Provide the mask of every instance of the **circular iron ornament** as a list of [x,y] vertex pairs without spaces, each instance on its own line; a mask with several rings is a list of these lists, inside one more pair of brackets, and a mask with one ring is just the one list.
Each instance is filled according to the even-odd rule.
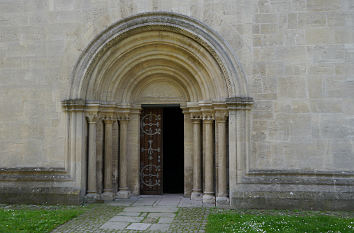
[[161,120],[161,116],[159,115],[148,113],[150,114],[145,115],[141,120],[141,129],[143,133],[148,135],[150,136],[161,133],[160,125],[159,121]]
[[160,182],[159,177],[160,166],[152,165],[145,165],[141,170],[141,183],[144,185],[151,187],[156,186],[160,186]]

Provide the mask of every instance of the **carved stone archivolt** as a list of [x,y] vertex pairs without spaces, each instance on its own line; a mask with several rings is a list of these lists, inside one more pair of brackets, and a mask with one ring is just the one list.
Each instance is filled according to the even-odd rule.
[[[144,120],[140,121],[140,110],[144,104],[178,104],[183,108],[184,122],[185,195],[211,203],[228,200],[228,194],[234,187],[239,177],[233,174],[241,171],[234,162],[240,151],[247,151],[247,144],[239,139],[249,134],[247,130],[237,131],[235,128],[246,125],[247,119],[238,113],[248,111],[253,102],[252,98],[235,96],[247,96],[246,79],[234,55],[225,42],[216,32],[197,20],[178,14],[163,12],[156,12],[137,15],[118,22],[107,29],[92,42],[83,53],[73,71],[72,86],[68,100],[63,101],[63,107],[68,113],[68,150],[73,158],[88,158],[88,176],[80,180],[83,193],[97,194],[96,198],[111,199],[115,196],[126,198],[132,193],[139,194],[140,171],[139,158],[141,149],[139,135],[140,130],[149,134],[159,134],[156,126]],[[99,186],[91,176],[96,177],[95,157],[104,152],[104,177],[103,194],[97,187]],[[119,147],[118,169],[119,179],[118,185],[112,185],[112,171],[111,164],[114,156],[113,143]],[[100,151],[94,143],[103,141],[94,139],[98,121],[104,128],[104,149],[97,155],[93,150]],[[227,154],[231,159],[229,168],[231,172],[228,181]],[[83,145],[86,132],[88,135],[88,145]],[[233,141],[227,137],[227,133],[240,141]],[[114,138],[119,138],[119,142],[111,142]],[[152,151],[158,148],[143,148]],[[86,178],[88,179],[86,191]],[[99,136],[103,134],[101,129]]]

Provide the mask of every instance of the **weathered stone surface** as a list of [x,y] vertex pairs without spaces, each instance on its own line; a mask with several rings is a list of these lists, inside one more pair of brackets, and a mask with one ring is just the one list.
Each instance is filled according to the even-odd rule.
[[108,221],[113,222],[139,222],[144,218],[142,217],[126,216],[116,216],[112,218]]
[[100,227],[101,229],[108,230],[122,230],[126,228],[126,226],[130,223],[124,222],[113,222],[109,221],[107,222]]
[[154,231],[167,232],[170,226],[170,224],[164,224],[160,223],[162,224],[158,223],[160,224],[152,224],[150,228],[149,229],[149,230]]
[[[238,108],[230,119],[228,134],[234,138],[228,143],[230,177],[229,182],[231,193],[236,190],[235,186],[246,174],[248,169],[275,169],[281,171],[306,169],[314,174],[319,171],[351,172],[353,158],[354,70],[353,1],[329,0],[292,0],[270,1],[222,0],[215,2],[183,1],[178,0],[122,1],[107,0],[80,2],[70,1],[0,1],[0,177],[1,201],[65,202],[78,203],[86,191],[86,163],[85,158],[87,131],[84,126],[86,117],[76,111],[66,114],[60,102],[69,98],[75,82],[73,72],[84,51],[91,51],[90,43],[100,40],[98,35],[120,20],[142,12],[161,11],[174,12],[196,18],[216,32],[230,47],[229,53],[237,55],[235,59],[216,59],[215,52],[224,55],[216,46],[206,50],[206,42],[197,37],[209,38],[214,36],[214,31],[204,34],[195,27],[189,30],[197,35],[188,41],[191,49],[188,53],[181,53],[176,48],[185,42],[185,35],[179,36],[178,30],[166,32],[166,27],[159,27],[159,33],[143,34],[129,38],[134,42],[144,41],[144,36],[150,40],[165,40],[165,46],[155,47],[150,52],[159,53],[157,64],[166,68],[177,67],[186,60],[186,67],[177,69],[179,75],[165,68],[158,78],[151,77],[155,82],[139,84],[142,91],[134,89],[132,97],[147,104],[156,104],[196,102],[204,99],[198,97],[210,95],[210,101],[231,97],[228,108]],[[139,194],[139,140],[137,134],[139,118],[137,113],[129,125],[128,187],[133,194]],[[102,67],[101,77],[112,77],[123,72],[112,67],[129,67],[144,52],[138,52],[130,58],[120,53],[131,44],[126,41],[124,45],[115,47],[109,54],[124,57],[124,61],[110,59],[111,63],[102,60],[94,67]],[[104,123],[98,120],[96,135],[96,184],[98,197],[103,191],[104,147]],[[223,63],[224,67],[236,60],[238,67],[225,68],[234,72],[234,80],[221,84],[209,85],[208,79],[215,80],[223,76],[216,64]],[[113,98],[113,90],[97,90],[84,94],[88,101],[95,101],[100,94],[105,105]],[[106,88],[117,85],[117,93],[124,93],[131,79],[116,83],[99,79],[89,85],[94,88],[104,84]],[[115,134],[114,141],[113,195],[117,192],[119,138]],[[225,86],[239,83],[236,77],[245,77],[244,85],[234,89],[238,97],[234,98],[225,91]],[[147,62],[136,66],[127,76],[142,75],[140,71],[145,67],[154,67],[152,63]],[[189,163],[186,188],[186,196],[191,193],[193,166]],[[311,190],[321,196],[320,188],[311,180]],[[258,202],[277,206],[275,197],[268,202],[264,199]],[[192,143],[185,142],[187,154],[192,154]],[[30,193],[29,186],[40,187],[41,192]],[[298,175],[288,176],[288,182],[296,183]],[[196,83],[206,87],[201,91],[191,87]],[[335,181],[338,175],[323,175],[327,179]],[[171,20],[158,16],[161,22],[174,24]],[[177,81],[171,75],[187,77]],[[276,190],[284,192],[285,187],[278,185]],[[41,171],[41,168],[54,168],[54,171]],[[86,86],[86,81],[80,81],[77,86]],[[288,206],[302,205],[298,200]],[[201,64],[208,68],[217,67],[206,72]],[[100,70],[95,70],[90,77],[94,77]],[[261,182],[257,177],[250,177],[256,182]],[[107,48],[116,44],[113,39]],[[287,206],[285,200],[278,206]],[[246,204],[252,206],[251,198]],[[70,157],[72,150],[77,154]],[[353,181],[353,175],[346,178]],[[27,168],[37,168],[33,172]],[[153,48],[145,45],[144,49]]]
[[148,229],[151,224],[143,223],[133,223],[126,228],[126,229],[130,230],[134,230],[141,231]]

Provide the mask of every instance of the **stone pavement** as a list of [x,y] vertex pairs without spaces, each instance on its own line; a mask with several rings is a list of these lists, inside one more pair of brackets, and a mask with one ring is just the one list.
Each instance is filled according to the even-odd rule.
[[200,201],[196,201],[185,198],[181,195],[160,195],[156,196],[152,195],[133,197],[129,199],[120,199],[102,204],[95,204],[94,208],[86,213],[59,227],[52,232],[204,232],[205,227],[210,209],[205,207],[214,207],[209,204],[204,204]]

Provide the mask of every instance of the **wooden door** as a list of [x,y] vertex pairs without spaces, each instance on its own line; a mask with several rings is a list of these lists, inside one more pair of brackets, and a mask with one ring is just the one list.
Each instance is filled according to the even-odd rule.
[[162,194],[163,190],[163,184],[162,179],[163,169],[162,130],[163,108],[144,108],[141,113],[140,124],[140,190],[141,194],[152,194],[150,195]]

